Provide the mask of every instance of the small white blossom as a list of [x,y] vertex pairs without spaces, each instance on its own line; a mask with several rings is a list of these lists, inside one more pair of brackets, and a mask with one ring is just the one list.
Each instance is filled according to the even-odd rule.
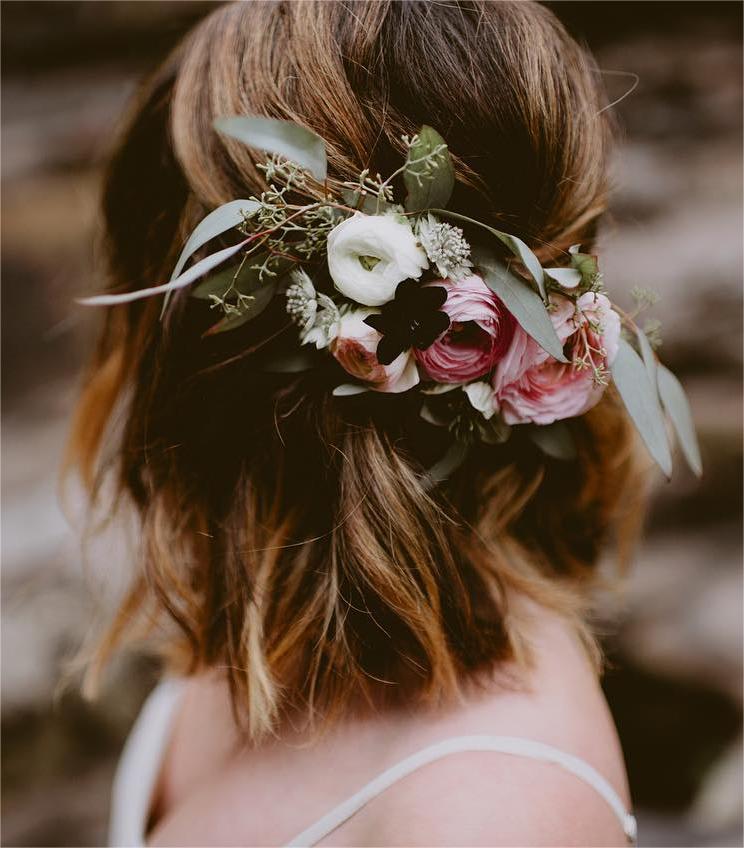
[[290,275],[293,282],[286,290],[287,312],[295,323],[300,327],[300,339],[302,344],[314,344],[319,349],[327,347],[338,334],[339,311],[332,299],[322,292],[317,292],[310,278],[303,269],[295,269]]
[[470,259],[470,246],[464,237],[462,229],[443,222],[438,222],[430,213],[425,219],[421,219],[418,226],[418,232],[419,240],[429,260],[436,265],[439,273],[442,277],[456,282],[470,275],[472,267],[472,263]]
[[322,293],[316,293],[318,307],[313,324],[306,330],[301,333],[301,344],[314,344],[318,350],[327,347],[338,336],[340,315],[338,307],[328,296]]
[[292,319],[305,333],[314,325],[318,306],[317,294],[311,279],[303,269],[296,269],[291,272],[292,283],[286,290],[286,310]]

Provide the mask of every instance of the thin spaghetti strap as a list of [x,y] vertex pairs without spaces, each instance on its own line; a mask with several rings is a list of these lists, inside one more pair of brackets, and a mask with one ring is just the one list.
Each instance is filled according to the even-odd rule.
[[363,788],[287,843],[287,848],[296,848],[312,846],[328,835],[372,800],[395,783],[423,766],[455,753],[477,751],[503,753],[556,764],[588,784],[604,798],[616,815],[630,844],[635,844],[636,834],[636,822],[634,816],[627,812],[622,801],[617,793],[604,777],[586,762],[575,756],[543,743],[526,738],[503,736],[473,735],[447,739],[423,749],[399,762],[368,783]]
[[146,827],[165,751],[171,736],[174,715],[185,690],[185,680],[170,677],[161,681],[149,695],[133,727],[124,749],[113,784],[108,845],[113,846],[144,846]]

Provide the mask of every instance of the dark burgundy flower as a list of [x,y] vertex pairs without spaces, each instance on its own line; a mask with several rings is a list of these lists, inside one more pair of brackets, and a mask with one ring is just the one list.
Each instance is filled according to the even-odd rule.
[[449,316],[441,309],[447,298],[447,290],[442,286],[423,286],[415,280],[409,279],[400,283],[396,289],[395,298],[382,306],[380,312],[368,316],[364,321],[382,335],[377,347],[376,356],[381,365],[389,364],[404,351],[412,347],[421,350],[428,348],[448,329],[450,322]]

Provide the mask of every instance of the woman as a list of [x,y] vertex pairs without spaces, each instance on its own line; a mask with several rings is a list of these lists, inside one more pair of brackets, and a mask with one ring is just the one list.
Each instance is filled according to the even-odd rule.
[[[118,497],[135,505],[141,521],[141,554],[130,590],[97,656],[98,667],[116,647],[148,635],[164,658],[167,678],[148,702],[127,747],[115,789],[111,840],[120,845],[622,845],[635,836],[621,751],[598,682],[598,659],[585,617],[596,564],[607,538],[628,539],[639,489],[629,428],[619,402],[597,374],[578,404],[549,412],[505,376],[523,327],[482,285],[487,276],[473,258],[464,260],[468,284],[441,274],[436,330],[401,372],[387,369],[403,352],[366,349],[360,332],[386,336],[384,305],[350,325],[343,309],[325,343],[360,397],[339,397],[323,369],[277,374],[261,358],[289,323],[282,297],[229,333],[214,332],[215,312],[182,289],[110,309],[77,417],[72,451],[96,498],[112,476]],[[361,172],[393,174],[420,126],[432,126],[446,142],[456,176],[448,209],[518,237],[508,242],[529,265],[525,242],[542,264],[563,266],[577,243],[588,260],[605,201],[608,134],[596,70],[549,10],[531,2],[296,2],[241,2],[218,8],[201,22],[144,88],[110,166],[104,202],[112,291],[138,291],[168,278],[189,232],[206,213],[237,198],[259,198],[270,180],[260,152],[215,129],[216,118],[257,115],[292,121],[325,140],[329,180],[353,182]],[[453,431],[419,415],[425,380],[460,386],[472,370],[473,350],[487,358],[489,397],[482,417],[514,432],[471,444],[460,466],[432,475]],[[565,418],[576,456],[559,459],[540,452],[528,428]],[[459,296],[465,307],[486,297],[499,314],[490,322],[453,309]],[[295,275],[288,302],[294,319],[308,306],[307,281]],[[331,236],[314,273],[334,278],[337,253]],[[432,259],[431,232],[418,228],[415,250]],[[212,298],[229,316],[253,301]],[[360,255],[365,272],[373,273],[381,257]],[[609,361],[607,330],[596,350]],[[465,245],[462,228],[441,231]],[[443,170],[439,149],[426,162]]]

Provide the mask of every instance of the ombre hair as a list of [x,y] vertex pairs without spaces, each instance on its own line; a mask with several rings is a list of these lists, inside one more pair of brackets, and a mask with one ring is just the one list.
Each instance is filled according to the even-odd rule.
[[[428,490],[423,474],[447,444],[440,431],[423,421],[405,396],[377,396],[371,404],[329,397],[312,374],[270,375],[256,367],[255,354],[288,324],[281,307],[229,334],[203,337],[211,319],[204,304],[180,293],[160,321],[161,304],[147,299],[109,310],[77,412],[69,451],[99,509],[113,510],[103,496],[115,481],[116,502],[133,504],[141,523],[141,544],[129,591],[92,661],[93,674],[118,647],[151,634],[172,668],[183,675],[214,669],[230,683],[236,715],[254,740],[277,728],[291,710],[325,723],[359,704],[442,702],[508,661],[527,661],[524,627],[512,599],[522,594],[562,614],[584,635],[597,562],[607,542],[630,539],[640,498],[633,439],[612,391],[588,414],[571,422],[579,455],[569,462],[545,458],[517,429],[507,445],[477,448],[448,481]],[[533,2],[394,2],[390,0],[265,2],[257,0],[220,6],[196,27],[141,90],[111,161],[103,196],[111,287],[119,291],[146,287],[167,279],[187,233],[215,205],[261,192],[265,182],[250,149],[214,131],[214,118],[237,113],[295,120],[326,139],[331,176],[347,180],[363,168],[388,173],[401,158],[401,137],[427,122],[447,139],[458,177],[450,208],[519,235],[544,260],[559,257],[575,242],[590,252],[605,205],[609,133],[598,76],[589,59],[549,10]]]

